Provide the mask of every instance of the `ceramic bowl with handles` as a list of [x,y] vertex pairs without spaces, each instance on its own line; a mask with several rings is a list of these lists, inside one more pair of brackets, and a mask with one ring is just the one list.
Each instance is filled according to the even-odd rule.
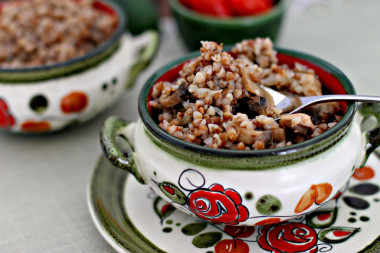
[[287,0],[276,0],[274,5],[270,10],[253,15],[240,17],[225,18],[221,18],[199,13],[188,8],[182,4],[180,0],[169,0],[168,2],[176,21],[179,32],[186,47],[191,50],[195,50],[199,48],[201,40],[208,40],[217,41],[218,43],[231,44],[235,43],[247,38],[262,37],[269,37],[272,41],[276,41],[281,31],[282,21],[288,5]]
[[[117,16],[118,24],[114,32],[108,40],[97,48],[82,56],[64,62],[43,66],[24,68],[0,68],[0,130],[25,133],[44,133],[59,130],[88,120],[110,105],[122,94],[125,89],[130,87],[138,73],[147,65],[154,55],[158,44],[158,39],[157,31],[153,30],[140,31],[139,35],[132,36],[126,29],[128,18],[125,11],[117,4],[107,1],[94,1],[94,7],[109,14]],[[140,14],[143,19],[144,14]]]
[[[110,117],[105,123],[101,132],[101,143],[105,156],[117,167],[130,171],[140,183],[147,184],[161,197],[183,212],[213,223],[221,223],[233,225],[262,225],[280,222],[301,216],[316,209],[339,194],[346,185],[355,168],[359,168],[365,162],[369,155],[380,143],[380,129],[376,128],[368,132],[361,131],[362,115],[356,113],[358,105],[354,103],[347,103],[344,116],[335,126],[324,133],[304,142],[285,147],[263,150],[236,150],[214,149],[179,140],[159,127],[150,114],[149,103],[151,87],[158,81],[174,81],[184,62],[196,57],[199,53],[193,53],[169,64],[156,71],[142,88],[138,102],[140,117],[138,121],[133,123],[127,122],[117,117]],[[354,88],[346,76],[334,66],[316,57],[296,51],[284,49],[277,49],[279,61],[292,67],[296,61],[312,68],[319,77],[323,85],[333,93],[342,93],[355,94]],[[123,152],[116,143],[117,136],[123,136],[131,146],[131,151]],[[362,106],[365,117],[379,112],[379,106],[367,104]]]

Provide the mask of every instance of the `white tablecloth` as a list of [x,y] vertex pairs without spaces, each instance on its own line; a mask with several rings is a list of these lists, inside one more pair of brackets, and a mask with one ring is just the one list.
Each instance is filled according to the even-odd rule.
[[[150,66],[138,79],[134,88],[124,94],[116,104],[91,121],[80,126],[52,134],[35,136],[0,133],[0,252],[26,252],[30,253],[53,252],[69,253],[74,252],[113,252],[113,250],[100,235],[93,224],[89,215],[86,202],[87,185],[97,158],[101,153],[99,142],[99,130],[104,120],[111,115],[117,115],[133,121],[138,118],[136,98],[141,87],[153,71],[162,65],[184,54],[186,50],[178,42],[178,36],[173,22],[167,19],[162,22],[163,33],[161,46],[156,58]],[[380,95],[379,85],[380,33],[380,14],[380,0],[351,0],[331,1],[314,0],[305,5],[305,1],[297,0],[286,17],[278,46],[295,49],[316,55],[330,62],[343,70],[355,85],[357,92],[363,94]]]

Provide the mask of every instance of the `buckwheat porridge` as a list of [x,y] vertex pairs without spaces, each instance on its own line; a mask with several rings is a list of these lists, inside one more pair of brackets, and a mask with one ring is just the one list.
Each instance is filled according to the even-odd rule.
[[94,7],[95,1],[89,0],[67,0],[63,1],[53,0],[17,0],[3,2],[0,6],[0,67],[5,68],[31,67],[51,64],[61,62],[84,55],[103,43],[111,36],[115,29],[118,21],[116,17]]
[[278,124],[274,119],[281,115],[281,110],[275,107],[272,97],[262,89],[261,84],[280,91],[302,96],[322,95],[322,85],[312,69],[298,63],[291,69],[286,65],[278,65],[278,60],[272,42],[268,39],[259,38],[254,40],[246,40],[235,45],[230,53],[222,52],[223,45],[208,41],[202,42],[201,56],[184,64],[178,78],[173,82],[156,82],[152,88],[150,104],[153,116],[161,127],[170,134],[184,141],[215,148],[246,150],[258,150],[281,147],[299,143],[319,135],[331,128],[342,118],[343,110],[338,103],[327,103],[314,106],[303,113],[288,115],[282,115]]

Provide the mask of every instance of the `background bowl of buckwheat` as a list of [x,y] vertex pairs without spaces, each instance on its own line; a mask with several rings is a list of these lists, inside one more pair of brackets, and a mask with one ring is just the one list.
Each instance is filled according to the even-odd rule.
[[127,14],[120,5],[111,1],[67,1],[31,0],[29,1],[7,1],[1,3],[0,32],[0,129],[11,132],[34,133],[42,133],[56,131],[88,120],[112,104],[122,94],[126,87],[130,87],[133,83],[135,77],[150,61],[157,47],[157,31],[145,29],[133,35],[126,29],[129,21]]

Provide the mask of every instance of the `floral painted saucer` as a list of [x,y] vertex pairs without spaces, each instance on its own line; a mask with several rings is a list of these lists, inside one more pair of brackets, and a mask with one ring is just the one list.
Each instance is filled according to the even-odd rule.
[[374,154],[369,160],[366,167],[360,170],[356,170],[353,177],[342,194],[324,205],[320,209],[291,221],[272,225],[249,227],[236,227],[224,225],[215,225],[207,223],[185,214],[177,210],[159,197],[148,187],[140,184],[126,172],[115,168],[102,156],[99,160],[93,173],[88,190],[88,204],[93,221],[101,234],[112,247],[119,252],[146,253],[168,252],[195,253],[225,253],[270,252],[274,253],[301,252],[309,253],[318,252],[364,252],[371,253],[380,252],[380,179],[380,156]]

